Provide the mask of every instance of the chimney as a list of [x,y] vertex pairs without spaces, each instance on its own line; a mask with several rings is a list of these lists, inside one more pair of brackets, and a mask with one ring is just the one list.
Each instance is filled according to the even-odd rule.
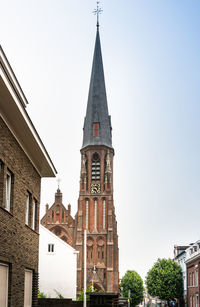
[[49,210],[49,206],[47,202],[46,207],[46,215],[48,211]]

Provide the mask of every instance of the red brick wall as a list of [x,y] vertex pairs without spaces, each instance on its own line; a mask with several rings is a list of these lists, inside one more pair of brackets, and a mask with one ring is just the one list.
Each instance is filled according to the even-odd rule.
[[[3,163],[4,167],[0,172],[0,261],[9,264],[10,271],[9,276],[9,307],[22,307],[24,303],[24,269],[26,268],[35,271],[34,277],[37,279],[38,265],[38,247],[39,239],[38,230],[39,212],[40,190],[40,177],[28,158],[23,151],[0,116],[0,159]],[[25,225],[25,213],[27,194],[28,190],[37,202],[36,231]],[[6,171],[7,167],[11,171],[13,175],[11,212],[9,212],[4,209],[5,193],[5,187]],[[37,281],[38,280],[34,280],[33,284],[37,287]],[[35,289],[34,288],[35,297],[37,294],[37,289]],[[30,213],[30,221],[32,217]]]
[[[75,248],[79,251],[77,275],[77,283],[78,287],[76,291],[80,292],[83,287],[83,269],[84,265],[83,248],[83,230],[86,226],[86,201],[88,200],[89,204],[88,209],[88,230],[87,239],[91,245],[88,249],[93,251],[93,256],[87,258],[87,280],[88,284],[91,283],[93,271],[95,266],[97,279],[96,284],[108,292],[118,292],[119,290],[118,249],[118,245],[117,226],[113,198],[113,162],[114,150],[109,148],[111,170],[110,177],[105,181],[106,175],[105,171],[106,167],[106,159],[108,152],[108,148],[104,146],[89,146],[81,150],[82,155],[87,159],[87,175],[81,172],[81,180],[78,204],[78,211],[76,217]],[[95,153],[98,153],[100,160],[100,180],[92,180],[91,176],[92,170],[92,158]],[[91,183],[100,183],[101,188],[101,192],[96,194],[91,194]],[[98,243],[101,239],[104,243],[104,259],[98,259],[98,250],[100,246]],[[94,208],[95,198],[97,201],[97,230],[94,229]],[[105,229],[103,229],[103,200],[106,200]]]
[[[196,295],[198,295],[198,307],[200,302],[200,296],[199,298],[200,292],[200,255],[199,258],[194,260],[187,264],[187,306],[190,307],[196,307]],[[195,271],[197,270],[198,272],[198,284],[196,284],[196,276]],[[194,275],[194,282],[193,279],[193,273]],[[191,301],[192,298],[192,303]],[[190,277],[191,275],[191,279]]]

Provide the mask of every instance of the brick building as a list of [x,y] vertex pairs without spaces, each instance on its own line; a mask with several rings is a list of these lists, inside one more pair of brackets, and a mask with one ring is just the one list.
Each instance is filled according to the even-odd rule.
[[190,246],[186,251],[186,262],[185,260],[187,271],[187,306],[190,307],[198,307],[200,303],[200,240]]
[[114,150],[112,146],[112,133],[111,120],[108,111],[103,65],[100,42],[99,27],[97,23],[96,40],[93,61],[86,115],[84,123],[83,134],[83,142],[81,150],[81,158],[80,189],[78,203],[78,209],[74,220],[70,213],[70,205],[67,210],[62,203],[62,196],[60,190],[56,191],[55,202],[51,208],[47,207],[47,211],[41,222],[46,227],[51,230],[70,244],[79,252],[77,272],[77,285],[79,294],[83,286],[83,265],[84,261],[83,256],[83,232],[86,227],[87,231],[87,285],[93,283],[97,289],[101,289],[107,292],[119,292],[118,251],[118,244],[117,225],[113,197],[113,164]]
[[48,203],[46,206],[46,212],[44,216],[41,220],[41,224],[51,231],[60,238],[70,245],[74,247],[74,237],[75,221],[71,215],[71,206],[69,203],[68,208],[69,209],[66,209],[62,202],[62,194],[59,188],[58,188],[56,193],[55,194],[55,200],[53,204],[49,209],[49,207]]
[[37,306],[38,270],[39,213],[40,195],[40,187],[41,177],[55,177],[56,171],[40,138],[35,129],[26,111],[27,100],[11,68],[1,47],[0,48],[0,307],[18,307]]
[[185,262],[186,258],[186,251],[189,246],[188,245],[182,246],[175,245],[174,248],[174,261],[178,263],[181,266],[182,270],[183,282],[183,287],[184,291],[183,293],[184,305],[188,304],[187,303],[187,279],[186,266]]

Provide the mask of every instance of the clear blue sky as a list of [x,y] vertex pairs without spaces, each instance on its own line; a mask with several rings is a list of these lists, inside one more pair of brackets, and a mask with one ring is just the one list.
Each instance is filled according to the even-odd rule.
[[[128,269],[135,269],[143,277],[158,257],[173,257],[173,244],[187,244],[200,238],[199,220],[200,216],[200,99],[200,4],[199,0],[127,0],[123,1],[105,0],[101,2],[104,11],[100,18],[100,31],[109,109],[112,118],[113,134],[113,145],[115,149],[115,192],[114,196],[118,225],[120,256],[120,276]],[[0,42],[29,101],[28,111],[59,173],[65,206],[71,202],[73,215],[76,211],[79,188],[80,160],[80,150],[82,142],[82,130],[86,107],[95,38],[96,20],[91,14],[97,3],[92,0],[42,0],[1,1],[0,20]],[[41,215],[43,215],[45,203],[52,204],[57,186],[56,180],[47,179],[42,182]]]

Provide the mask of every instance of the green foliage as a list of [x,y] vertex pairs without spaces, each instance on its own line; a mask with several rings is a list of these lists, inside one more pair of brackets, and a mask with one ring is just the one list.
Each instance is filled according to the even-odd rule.
[[181,298],[183,295],[183,286],[182,269],[177,263],[170,259],[158,259],[157,261],[147,274],[146,278],[146,282],[147,288],[149,294],[154,297],[156,296],[160,298],[162,300],[166,300],[169,302],[170,300],[174,300],[176,298]]
[[[84,289],[82,289],[82,290],[79,297],[78,296],[77,301],[83,301],[84,299]],[[86,291],[87,292],[97,292],[97,289],[93,289],[95,288],[91,285],[89,286],[88,287]],[[88,293],[86,296],[87,301],[91,300],[90,299],[90,297]]]
[[128,290],[130,290],[131,304],[133,306],[135,306],[141,303],[143,299],[143,293],[144,289],[143,285],[143,281],[139,274],[135,271],[128,270],[122,279],[120,284],[120,288],[124,287],[123,288],[123,295],[124,297],[128,297]]
[[47,297],[42,291],[41,293],[39,289],[38,292],[38,298],[47,298]]

